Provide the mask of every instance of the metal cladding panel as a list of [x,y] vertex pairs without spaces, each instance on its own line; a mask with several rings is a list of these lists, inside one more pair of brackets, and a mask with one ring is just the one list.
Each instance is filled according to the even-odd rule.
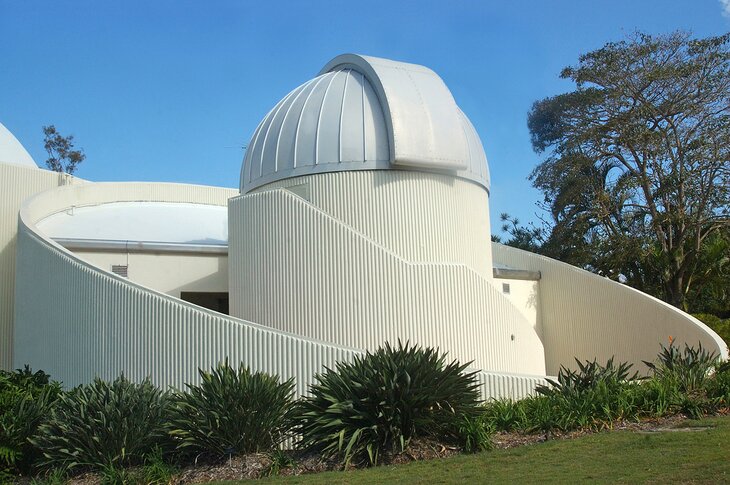
[[293,90],[269,112],[257,129],[248,146],[242,170],[241,191],[245,192],[271,181],[303,174],[332,171],[386,168],[389,164],[388,140],[384,116],[372,87],[361,73],[345,70],[322,75]]
[[574,358],[606,360],[612,356],[618,361],[632,362],[640,370],[647,371],[642,361],[654,361],[662,345],[668,346],[670,337],[678,344],[701,345],[709,351],[713,351],[728,359],[728,347],[715,332],[695,318],[668,304],[630,287],[555,260],[495,243],[492,246],[495,264],[541,273],[540,290],[542,337],[544,341],[547,373],[557,373],[561,365],[575,366]]
[[[399,190],[392,191],[392,197],[402,197],[392,207],[406,206],[410,199],[429,199],[429,192],[445,181],[415,172],[404,175],[390,171],[380,173],[321,174],[321,197],[333,197],[329,212],[285,189],[277,188],[234,198],[229,203],[229,283],[231,314],[244,319],[314,339],[371,350],[387,342],[406,341],[439,348],[463,362],[472,361],[475,367],[488,371],[544,375],[543,347],[533,328],[514,306],[491,284],[490,279],[466,264],[446,260],[448,255],[442,252],[440,261],[414,261],[378,241],[346,219],[333,216],[331,208],[351,200],[361,201],[361,207],[351,215],[352,220],[377,222],[389,216],[382,211],[390,205],[387,199],[371,205],[367,196],[375,179],[383,184],[398,183]],[[447,201],[432,211],[432,206],[414,207],[411,224],[401,228],[394,224],[382,234],[392,242],[398,237],[410,238],[409,229],[423,223],[424,228],[422,245],[434,253],[448,228],[437,223],[458,215]],[[468,187],[461,191],[452,187],[443,194],[469,196]],[[320,196],[320,188],[312,188],[312,200]],[[451,236],[468,239],[469,232]],[[484,189],[474,185],[476,191],[485,194]],[[483,258],[488,261],[488,251],[482,251]],[[462,208],[464,199],[453,203]],[[482,248],[488,248],[488,225],[486,241]]]
[[16,238],[18,227],[18,212],[23,201],[34,194],[65,183],[69,178],[54,172],[38,169],[35,165],[29,166],[0,163],[0,369],[9,370],[12,364],[13,308],[14,293]]
[[[184,384],[199,382],[198,368],[206,369],[228,357],[233,362],[243,362],[253,370],[269,372],[283,378],[295,377],[297,395],[306,394],[317,373],[342,361],[350,360],[361,351],[280,331],[210,311],[133,283],[87,263],[48,239],[35,228],[35,222],[56,210],[64,210],[74,204],[92,204],[121,199],[134,199],[224,204],[231,190],[169,184],[89,184],[82,187],[69,187],[43,193],[24,205],[19,226],[18,264],[25,269],[17,274],[16,332],[14,365],[18,367],[26,363],[46,371],[69,387],[88,382],[95,377],[112,380],[121,373],[136,381],[149,377],[158,386],[184,388]],[[540,377],[477,372],[477,378],[484,397],[520,397],[533,391]]]
[[387,249],[412,262],[440,262],[465,264],[487,279],[492,279],[493,271],[490,251],[491,237],[487,192],[482,186],[456,177],[415,171],[378,171],[336,172],[289,179],[269,184],[256,190],[260,192],[277,188],[285,188],[302,196],[316,207],[353,228]]
[[318,173],[378,169],[436,171],[471,180],[489,189],[489,177],[486,157],[478,135],[469,121],[455,103],[451,94],[438,76],[426,67],[374,58],[347,55],[336,58],[318,76],[295,89],[282,99],[263,119],[249,142],[241,172],[240,191],[247,193],[263,185],[288,178]]

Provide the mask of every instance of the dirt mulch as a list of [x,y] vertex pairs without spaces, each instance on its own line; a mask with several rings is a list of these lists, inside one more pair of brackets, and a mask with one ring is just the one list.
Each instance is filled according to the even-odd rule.
[[[272,471],[272,458],[267,454],[258,453],[232,457],[224,462],[203,464],[187,467],[173,477],[172,485],[183,485],[215,481],[253,479],[268,476]],[[415,439],[410,442],[407,450],[401,453],[385,453],[379,456],[378,465],[388,465],[401,464],[409,462],[442,458],[455,455],[460,453],[460,448],[439,443],[433,440],[425,439]],[[278,470],[277,474],[283,476],[330,471],[343,470],[343,466],[338,460],[324,460],[320,456],[312,454],[293,453],[288,456],[293,460],[294,465]],[[365,463],[351,464],[348,469],[364,467]]]

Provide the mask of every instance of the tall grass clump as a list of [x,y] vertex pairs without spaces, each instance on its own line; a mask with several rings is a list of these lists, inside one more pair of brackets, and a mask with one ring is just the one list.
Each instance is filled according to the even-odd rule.
[[49,375],[41,371],[33,372],[27,367],[12,372],[0,371],[0,474],[7,476],[29,471],[32,464],[39,456],[39,450],[28,441],[35,435],[38,427],[49,413],[52,406],[61,392],[60,384],[51,380]]
[[482,420],[472,419],[479,415],[479,394],[474,372],[464,372],[468,364],[461,364],[457,361],[447,362],[446,356],[431,348],[425,348],[399,343],[396,348],[388,344],[372,353],[357,357],[350,363],[343,362],[317,376],[311,388],[311,396],[303,399],[298,408],[298,431],[301,435],[301,446],[329,457],[338,457],[347,465],[351,463],[365,463],[376,464],[382,452],[402,452],[408,445],[410,440],[417,437],[428,437],[443,441],[454,441],[471,450],[487,448],[490,443]]
[[227,360],[208,372],[199,369],[201,382],[197,385],[187,385],[187,392],[176,393],[174,411],[168,427],[171,435],[176,437],[179,450],[206,454],[218,458],[234,454],[272,450],[288,437],[292,409],[294,384],[292,379],[280,383],[278,377],[261,372],[252,372],[241,363],[236,371]]
[[42,466],[70,471],[119,469],[123,467],[143,463],[145,456],[158,449],[169,446],[169,438],[163,425],[168,418],[170,409],[170,398],[147,380],[138,385],[121,376],[110,383],[97,378],[90,385],[83,385],[61,395],[52,410],[49,419],[39,426],[37,437],[30,441],[43,451]]
[[495,399],[488,402],[484,405],[484,415],[490,427],[496,431],[510,431],[524,428],[527,418],[525,410],[526,408],[524,400],[518,401],[513,401],[509,399]]

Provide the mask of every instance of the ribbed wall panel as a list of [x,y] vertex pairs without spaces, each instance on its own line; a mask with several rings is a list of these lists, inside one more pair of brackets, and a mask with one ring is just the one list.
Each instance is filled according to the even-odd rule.
[[[89,264],[46,238],[35,227],[35,222],[53,212],[66,209],[75,204],[86,205],[118,200],[177,201],[224,204],[231,191],[216,188],[159,184],[90,184],[45,192],[26,204],[21,216],[17,262],[23,269],[17,276],[17,298],[14,366],[29,364],[36,369],[44,369],[68,387],[87,382],[97,376],[110,380],[123,372],[134,381],[149,377],[160,387],[174,386],[180,388],[186,383],[198,382],[197,368],[207,368],[227,357],[233,362],[243,361],[253,369],[274,373],[284,378],[295,377],[297,395],[305,394],[315,374],[339,361],[350,360],[361,351],[283,332],[210,311],[133,283]],[[539,377],[479,372],[477,376],[484,397],[521,397],[533,391]]]
[[[475,214],[487,212],[486,207],[469,208],[471,200],[486,202],[485,191],[466,182],[456,190],[440,189],[445,182],[421,173],[401,174],[391,171],[380,174],[373,172],[318,175],[313,182],[312,199],[329,205],[326,211],[285,189],[274,189],[235,198],[229,202],[229,284],[231,312],[235,316],[299,335],[363,349],[374,349],[386,342],[406,341],[440,348],[461,361],[473,361],[475,367],[489,371],[544,375],[543,347],[533,328],[514,306],[480,273],[460,262],[412,262],[345,222],[355,220],[398,247],[396,241],[399,234],[413,244],[441,254],[443,259],[449,258],[440,241],[468,239],[471,233],[450,234],[459,227],[454,222],[462,212],[467,223],[475,221]],[[385,197],[368,199],[373,184],[398,186],[398,192],[384,191]],[[423,201],[440,196],[438,203],[413,203],[416,193]],[[388,207],[400,218],[395,225],[389,220]],[[328,187],[333,193],[331,200],[323,200]],[[340,219],[332,216],[337,210],[346,215]],[[350,205],[350,200],[359,201],[363,206]],[[377,232],[378,222],[387,227]],[[413,236],[410,231],[416,231],[424,237]],[[489,260],[486,250],[482,257]]]
[[700,342],[704,348],[728,358],[728,348],[717,334],[696,319],[674,307],[632,288],[561,262],[496,243],[492,245],[494,262],[514,268],[541,272],[540,295],[542,333],[548,374],[557,373],[560,365],[575,366],[574,358],[605,360],[613,356],[619,361],[633,362],[638,370],[647,370],[641,361],[653,361],[659,352],[661,344],[668,345],[670,337],[681,346],[685,343],[696,346]]
[[482,186],[459,178],[421,172],[388,170],[390,171],[358,171],[321,174],[279,181],[257,189],[256,193],[277,188],[296,188],[297,193],[303,193],[313,205],[410,262],[463,263],[491,281],[493,273],[490,248],[491,240],[488,193]]
[[65,183],[69,178],[58,173],[31,167],[0,163],[0,369],[8,370],[12,366],[13,308],[14,292],[16,239],[18,224],[18,212],[23,201],[34,194]]

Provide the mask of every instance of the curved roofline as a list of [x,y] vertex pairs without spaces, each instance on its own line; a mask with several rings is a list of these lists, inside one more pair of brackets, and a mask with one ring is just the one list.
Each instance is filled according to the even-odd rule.
[[388,133],[391,163],[422,168],[438,168],[456,170],[467,168],[468,143],[461,127],[458,108],[451,93],[441,78],[432,70],[420,65],[355,54],[344,54],[334,58],[325,65],[318,75],[345,69],[351,69],[364,75],[374,88],[384,113]]
[[15,165],[33,168],[39,168],[31,156],[25,148],[7,127],[0,123],[0,163]]

